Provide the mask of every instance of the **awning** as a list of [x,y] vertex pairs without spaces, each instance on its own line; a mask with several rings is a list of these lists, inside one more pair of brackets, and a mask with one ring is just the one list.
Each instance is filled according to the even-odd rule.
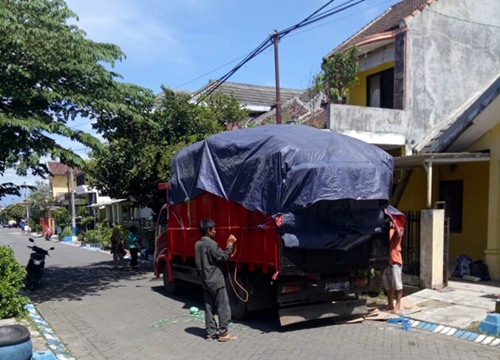
[[432,200],[432,172],[433,164],[442,165],[448,164],[465,163],[484,161],[490,161],[490,154],[488,153],[460,152],[461,153],[426,153],[402,157],[394,157],[394,169],[397,170],[414,169],[423,167],[427,173],[427,208],[430,209]]
[[490,160],[490,153],[459,152],[461,153],[426,153],[401,157],[394,157],[394,166],[395,170],[402,169],[407,169],[423,167],[425,168],[429,164],[448,164],[469,162],[486,161]]
[[109,201],[95,203],[87,206],[87,207],[94,208],[99,208],[124,202],[128,200],[129,199],[113,199]]

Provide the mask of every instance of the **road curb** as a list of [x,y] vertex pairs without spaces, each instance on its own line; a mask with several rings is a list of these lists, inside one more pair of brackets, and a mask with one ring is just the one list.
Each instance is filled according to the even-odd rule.
[[[390,323],[399,323],[408,324],[410,328],[415,328],[431,332],[442,335],[451,336],[462,339],[471,341],[485,345],[496,347],[500,347],[500,338],[492,335],[476,333],[444,325],[416,320],[408,317],[401,317],[396,319],[391,319]],[[404,327],[401,327],[405,330],[409,330],[409,329]]]
[[24,307],[28,310],[30,318],[34,321],[37,326],[39,331],[46,340],[50,349],[46,351],[38,351],[33,353],[33,360],[76,360],[67,350],[61,340],[57,337],[52,329],[48,324],[39,314],[36,309],[34,305],[28,304]]

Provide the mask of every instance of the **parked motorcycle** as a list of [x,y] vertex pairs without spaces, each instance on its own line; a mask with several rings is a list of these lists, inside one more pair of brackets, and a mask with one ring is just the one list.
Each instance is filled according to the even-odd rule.
[[[32,249],[32,253],[30,254],[30,258],[26,267],[27,273],[25,280],[25,285],[26,289],[31,290],[35,290],[43,287],[43,276],[46,256],[50,256],[48,252],[55,249],[52,246],[48,251],[35,245],[31,246],[28,245],[28,248]],[[34,244],[36,242],[31,238],[28,240]]]

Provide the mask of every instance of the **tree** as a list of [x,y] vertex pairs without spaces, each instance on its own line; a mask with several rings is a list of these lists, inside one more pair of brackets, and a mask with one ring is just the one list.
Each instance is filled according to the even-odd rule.
[[[78,17],[67,6],[63,0],[0,0],[0,176],[9,168],[14,168],[19,176],[25,176],[30,172],[34,175],[45,177],[49,172],[41,157],[50,157],[66,164],[84,169],[86,164],[79,156],[56,142],[53,135],[58,135],[78,142],[93,149],[100,149],[101,141],[86,133],[69,127],[67,122],[80,118],[91,120],[96,130],[110,133],[121,127],[121,119],[128,119],[127,124],[143,121],[143,115],[149,113],[154,99],[151,91],[134,85],[119,82],[121,75],[109,70],[116,62],[124,60],[124,55],[116,45],[105,43],[96,43],[86,38],[86,33],[70,22]],[[7,194],[19,194],[21,187],[8,182],[0,185],[0,198]]]
[[59,208],[61,209],[57,209],[54,213],[54,218],[55,224],[56,226],[61,228],[62,231],[62,229],[71,225],[71,216],[67,209],[63,208]]
[[36,220],[43,217],[44,219],[48,220],[50,208],[53,205],[54,201],[53,195],[48,183],[45,183],[41,181],[37,181],[35,186],[36,190],[32,191],[28,198],[28,203],[30,207],[30,217]]
[[335,52],[335,53],[323,61],[321,67],[322,71],[314,78],[314,87],[317,92],[324,91],[330,102],[337,103],[342,103],[348,95],[350,90],[357,82],[357,74],[360,70],[360,66],[358,58],[359,54],[359,48],[354,46],[347,50]]
[[182,148],[213,134],[224,130],[226,123],[236,123],[247,117],[248,113],[240,107],[238,100],[232,95],[217,94],[207,98],[201,106],[190,102],[190,95],[177,93],[164,87],[159,105],[151,115],[152,121],[131,127],[125,132],[116,131],[107,135],[110,140],[106,147],[92,152],[89,168],[89,182],[104,193],[115,198],[132,198],[138,205],[151,207],[156,213],[162,205],[163,197],[160,197],[157,189],[158,183],[167,181],[170,175],[170,166],[173,156]]
[[25,218],[26,214],[25,208],[23,204],[17,203],[19,204],[15,204],[9,205],[4,209],[0,212],[0,216],[6,220],[14,220],[19,224],[20,220],[24,218]]

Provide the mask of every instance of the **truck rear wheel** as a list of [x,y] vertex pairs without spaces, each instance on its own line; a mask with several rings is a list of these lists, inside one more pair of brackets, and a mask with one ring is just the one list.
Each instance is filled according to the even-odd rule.
[[[246,295],[244,291],[236,284],[234,279],[234,275],[230,274],[226,278],[226,287],[228,295],[232,318],[239,320],[244,318],[248,315],[247,307],[247,303],[240,299],[245,299]],[[237,274],[238,283],[245,287],[246,287],[246,276]],[[236,295],[235,290],[237,293]]]
[[169,281],[169,268],[166,263],[163,270],[163,283],[164,289],[167,294],[174,294],[178,291],[177,286],[175,280]]

